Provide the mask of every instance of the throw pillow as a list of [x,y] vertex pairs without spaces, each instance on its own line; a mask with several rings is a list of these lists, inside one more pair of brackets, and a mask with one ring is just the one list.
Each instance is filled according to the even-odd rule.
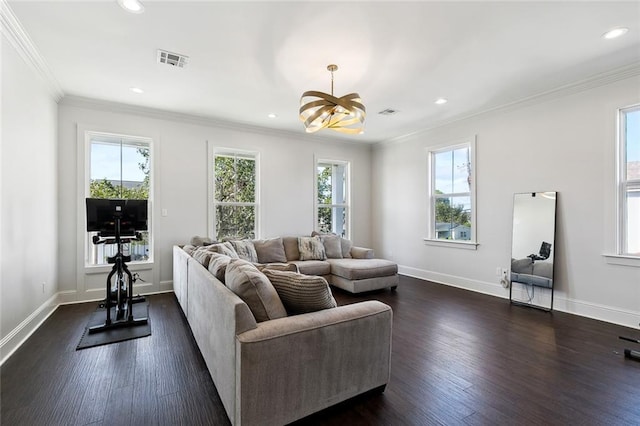
[[342,254],[341,241],[341,237],[331,234],[324,234],[320,236],[320,237],[324,247],[327,258],[343,258]]
[[192,253],[192,257],[200,263],[204,268],[208,268],[209,263],[211,257],[213,253],[207,250],[203,247],[199,247],[199,248],[193,251]]
[[237,254],[239,258],[254,263],[258,263],[258,258],[253,242],[250,240],[242,240],[238,241],[232,241],[230,242]]
[[200,246],[204,246],[212,244],[214,242],[211,238],[207,237],[206,237],[195,236],[191,238],[190,243],[192,245],[197,247]]
[[274,287],[266,276],[261,272],[251,263],[241,259],[231,259],[226,269],[225,280],[226,286],[245,302],[255,317],[256,323],[278,318],[286,317],[287,313]]
[[258,260],[261,263],[287,262],[282,238],[278,237],[276,238],[261,240],[255,240],[253,241]]
[[192,255],[193,251],[197,248],[196,247],[190,244],[188,244],[183,246],[183,249],[187,254]]
[[326,260],[326,255],[325,251],[324,246],[322,242],[318,236],[312,237],[298,237],[298,246],[300,254],[299,260]]
[[226,269],[231,259],[229,256],[224,255],[216,253],[212,253],[209,263],[208,269],[210,273],[223,283],[225,283],[225,279]]
[[264,273],[272,283],[281,299],[287,311],[292,314],[297,314],[311,312],[336,307],[337,303],[332,295],[330,288],[326,280],[322,277],[305,275],[293,272],[265,269]]
[[206,247],[206,249],[220,254],[223,254],[235,259],[239,258],[239,257],[235,250],[233,246],[230,242],[226,242],[222,243],[215,243]]

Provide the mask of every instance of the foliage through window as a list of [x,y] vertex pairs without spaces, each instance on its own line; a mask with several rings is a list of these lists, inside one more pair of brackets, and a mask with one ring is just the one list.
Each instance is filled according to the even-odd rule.
[[[92,133],[88,133],[89,141],[89,177],[87,197],[110,199],[136,199],[149,200],[151,183],[151,140],[144,138],[138,138],[108,134]],[[115,244],[107,245],[103,244],[93,245],[92,238],[97,232],[88,232],[87,237],[87,255],[86,264],[91,265],[100,265],[107,264],[107,258],[115,255],[117,251]],[[149,261],[151,252],[150,237],[150,231],[141,231],[142,240],[123,244],[123,251],[125,255],[131,255],[132,261]]]
[[431,185],[429,189],[430,193],[431,218],[430,225],[430,239],[445,240],[454,240],[470,242],[474,240],[474,228],[473,211],[474,205],[473,186],[473,143],[465,143],[460,145],[451,146],[429,152],[430,177]]
[[619,254],[635,256],[640,256],[640,105],[631,107],[620,110],[619,125],[619,152],[620,156],[619,165],[619,209]]
[[323,233],[334,233],[349,239],[348,225],[349,221],[349,162],[344,162],[319,160],[316,167],[317,187],[316,205],[317,209],[317,214],[316,231]]
[[226,239],[254,239],[257,235],[257,180],[256,156],[250,153],[228,152],[215,152],[214,157],[214,206],[215,238],[219,240]]

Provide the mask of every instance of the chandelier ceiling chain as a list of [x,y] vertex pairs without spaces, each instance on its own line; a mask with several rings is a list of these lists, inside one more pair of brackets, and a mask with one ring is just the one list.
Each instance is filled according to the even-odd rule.
[[363,133],[363,125],[366,114],[366,110],[363,104],[359,94],[355,93],[348,94],[339,98],[334,96],[334,72],[339,68],[334,64],[327,65],[327,70],[331,72],[331,94],[315,91],[310,91],[304,92],[301,98],[301,106],[299,111],[300,117],[304,124],[307,133],[312,133],[325,128],[348,134],[359,134]]

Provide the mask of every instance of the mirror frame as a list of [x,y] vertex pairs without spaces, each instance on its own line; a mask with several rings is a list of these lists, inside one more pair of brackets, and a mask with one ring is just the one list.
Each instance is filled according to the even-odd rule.
[[[555,262],[556,240],[557,208],[558,191],[544,191],[542,192],[514,193],[513,201],[511,260],[509,278],[509,298],[511,304],[526,306],[547,311],[553,311],[553,306],[555,279]],[[522,225],[516,222],[523,212],[516,212],[519,199],[536,198],[553,199],[553,213],[551,217],[541,218],[542,226],[537,222],[538,226],[527,228],[538,235],[540,233],[540,229],[544,227],[544,233],[539,253],[533,253],[521,259],[514,258],[517,236],[522,233]],[[550,291],[550,302],[548,306],[541,304],[533,303],[536,289],[544,289],[543,292]],[[521,290],[525,290],[529,300],[514,299],[514,284]],[[536,274],[534,269],[537,262],[543,265]],[[527,242],[528,246],[537,247],[539,240],[534,243]],[[546,223],[552,221],[550,229]]]

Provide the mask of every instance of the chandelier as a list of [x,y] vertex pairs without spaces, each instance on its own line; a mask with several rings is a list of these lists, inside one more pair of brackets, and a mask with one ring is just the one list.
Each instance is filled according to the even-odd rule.
[[327,70],[331,72],[331,94],[315,91],[307,91],[302,94],[300,110],[299,109],[300,118],[303,122],[307,133],[313,133],[324,128],[328,128],[342,133],[351,134],[359,134],[363,133],[363,125],[366,114],[366,110],[358,93],[351,93],[338,98],[333,95],[333,74],[339,67],[334,64],[327,65]]

